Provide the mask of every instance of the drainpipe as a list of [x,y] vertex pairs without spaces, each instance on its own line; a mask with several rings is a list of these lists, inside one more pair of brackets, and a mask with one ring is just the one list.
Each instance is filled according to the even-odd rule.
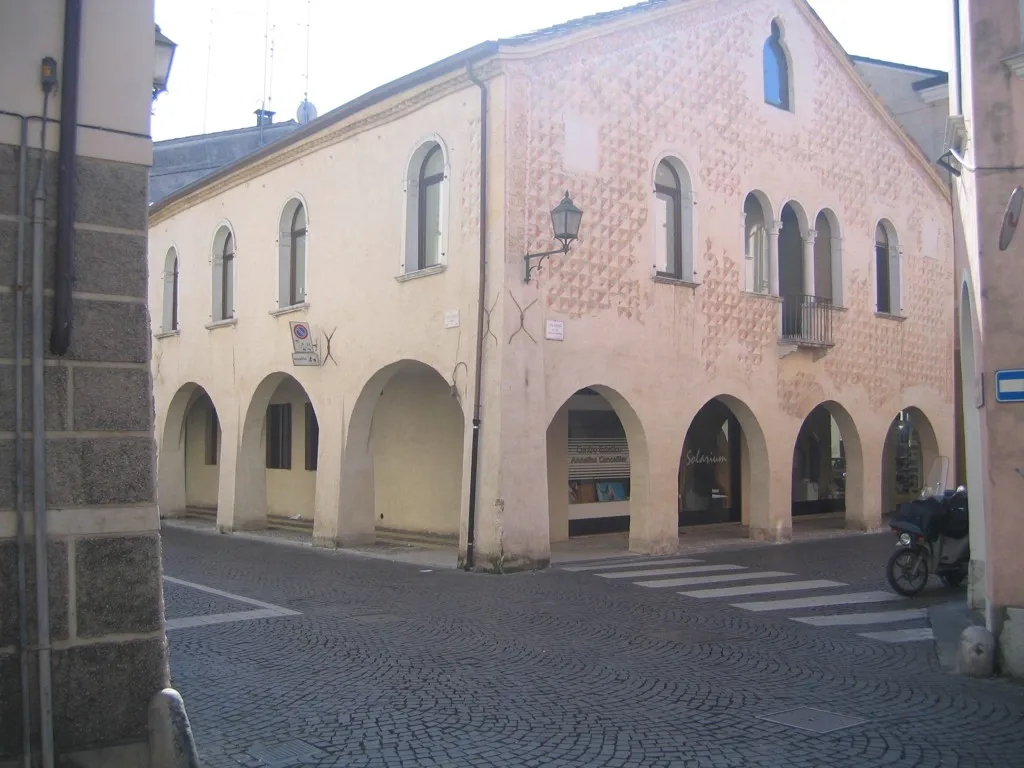
[[65,0],[65,17],[62,74],[61,125],[69,127],[61,130],[59,152],[59,182],[57,208],[57,247],[53,325],[50,342],[50,351],[57,356],[68,353],[71,340],[73,312],[72,307],[72,288],[75,276],[74,232],[76,142],[79,89],[79,69],[82,13],[82,0]]
[[960,0],[953,0],[953,21],[954,57],[954,83],[956,91],[955,110],[955,116],[963,115],[962,78],[961,24],[960,21]]
[[20,120],[19,170],[18,183],[18,212],[15,291],[15,338],[14,343],[15,367],[15,494],[18,585],[20,685],[22,712],[22,755],[24,768],[31,768],[31,708],[29,690],[29,659],[26,526],[24,502],[25,489],[24,466],[23,372],[24,368],[24,254],[26,241],[28,142],[28,123],[30,118],[22,116]]
[[480,90],[480,163],[479,266],[477,327],[475,351],[475,377],[473,409],[469,499],[467,529],[467,545],[465,569],[472,570],[474,563],[476,509],[478,485],[479,441],[481,422],[481,400],[483,349],[484,340],[483,331],[486,288],[487,238],[487,149],[488,127],[488,93],[486,85],[476,77],[471,64],[466,67],[469,78]]

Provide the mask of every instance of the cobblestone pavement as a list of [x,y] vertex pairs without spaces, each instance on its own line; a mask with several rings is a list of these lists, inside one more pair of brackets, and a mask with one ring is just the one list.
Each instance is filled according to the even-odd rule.
[[[221,591],[218,598],[178,582],[166,586],[168,616],[225,616],[222,622],[169,630],[172,684],[183,693],[205,766],[708,766],[713,767],[1024,766],[1024,686],[1004,681],[974,681],[942,672],[930,642],[887,643],[859,636],[848,627],[808,626],[772,611],[757,613],[733,607],[728,600],[689,598],[672,589],[641,588],[630,579],[605,579],[590,571],[553,570],[497,577],[442,570],[177,529],[164,529],[165,574]],[[704,562],[794,573],[801,578],[838,580],[846,591],[884,590],[884,561],[892,544],[887,535],[693,555]],[[222,596],[226,592],[296,611],[298,615],[231,622],[230,613],[253,608]],[[805,706],[849,719],[840,721],[817,712],[799,728],[764,719]],[[964,597],[934,584],[913,607]]]

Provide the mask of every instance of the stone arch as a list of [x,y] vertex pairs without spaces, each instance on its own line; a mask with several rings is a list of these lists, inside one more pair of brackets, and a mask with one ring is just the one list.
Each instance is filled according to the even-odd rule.
[[915,406],[907,406],[896,414],[886,433],[882,451],[881,492],[883,514],[894,511],[899,504],[916,497],[925,482],[933,462],[940,454],[938,438],[931,422],[923,410]]
[[218,411],[207,389],[195,382],[188,382],[179,387],[172,397],[164,414],[158,447],[158,506],[161,517],[180,517],[185,515],[188,508],[216,508],[219,484],[219,462],[221,439]]
[[[864,522],[878,517],[878,510],[866,510],[864,458],[861,436],[854,420],[847,409],[837,401],[823,401],[809,412],[803,421],[794,446],[794,461],[792,491],[793,516],[844,511],[846,526],[852,528],[864,528]],[[812,436],[818,443],[818,461],[809,474],[799,472],[798,457],[801,452],[801,439]]]
[[[678,516],[680,525],[720,522],[741,522],[749,526],[752,536],[770,537],[770,516],[768,486],[770,482],[769,456],[766,437],[759,421],[749,406],[737,396],[723,393],[708,400],[697,410],[686,431],[680,452],[678,486],[679,507]],[[718,484],[719,480],[728,484],[727,489]],[[729,451],[723,458],[722,451]]]
[[[382,367],[370,377],[360,391],[348,420],[341,474],[340,522],[338,529],[338,541],[372,542],[377,528],[457,538],[461,521],[462,475],[465,428],[465,415],[458,393],[435,367],[419,360],[404,359]],[[415,484],[429,476],[430,482]],[[411,500],[403,510],[403,499]]]
[[[629,550],[648,554],[675,549],[678,543],[659,541],[662,537],[655,533],[654,506],[651,494],[650,461],[646,434],[640,417],[624,395],[610,386],[594,384],[577,390],[564,400],[549,422],[547,435],[548,457],[549,520],[552,541],[564,540],[576,532],[580,534],[629,531]],[[607,461],[604,469],[595,464],[592,472],[570,470],[571,458],[583,459],[588,446],[609,453],[603,458],[618,459],[622,447],[614,421],[605,416],[588,428],[587,419],[572,413],[613,413],[625,441],[626,457],[625,474],[621,477],[622,461]],[[580,497],[577,505],[589,508],[573,520],[570,499],[577,480],[580,494],[584,493],[583,486],[588,486],[587,498]],[[603,504],[616,505],[616,514],[608,515],[599,508]],[[585,405],[581,399],[599,400],[608,405],[607,410],[595,402]],[[573,433],[570,421],[580,422],[578,439]],[[579,456],[569,456],[570,444],[578,448]],[[585,437],[589,430],[597,437]],[[628,498],[615,498],[624,492]],[[611,476],[605,467],[612,467]],[[574,401],[580,410],[573,409]]]
[[316,502],[316,477],[320,453],[319,425],[313,400],[303,385],[291,374],[277,371],[266,375],[255,388],[249,400],[240,429],[234,483],[234,508],[230,527],[234,530],[266,528],[268,516],[298,518],[312,520]]
[[833,306],[843,306],[843,260],[842,247],[843,241],[841,224],[835,212],[829,208],[823,208],[815,217],[814,262],[814,276],[815,286],[814,295],[831,300]]

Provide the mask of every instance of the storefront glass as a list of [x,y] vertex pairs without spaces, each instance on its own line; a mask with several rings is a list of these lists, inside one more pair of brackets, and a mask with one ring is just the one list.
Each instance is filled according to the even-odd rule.
[[699,411],[687,433],[680,462],[679,477],[679,525],[688,525],[738,520],[740,515],[740,427],[730,409],[722,402],[713,399]]

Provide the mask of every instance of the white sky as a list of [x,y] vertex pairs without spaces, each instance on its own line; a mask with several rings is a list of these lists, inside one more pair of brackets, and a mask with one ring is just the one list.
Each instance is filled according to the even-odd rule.
[[[634,0],[299,0],[156,0],[156,19],[163,32],[178,44],[167,92],[155,104],[151,130],[156,140],[255,125],[254,111],[261,103],[266,75],[271,85],[268,107],[277,111],[276,121],[293,118],[305,91],[307,10],[309,14],[309,98],[321,114],[373,88],[485,40],[511,36],[589,14],[630,5]],[[949,71],[952,58],[952,0],[809,0],[848,53]],[[265,36],[268,8],[273,46],[272,72],[265,64]]]

